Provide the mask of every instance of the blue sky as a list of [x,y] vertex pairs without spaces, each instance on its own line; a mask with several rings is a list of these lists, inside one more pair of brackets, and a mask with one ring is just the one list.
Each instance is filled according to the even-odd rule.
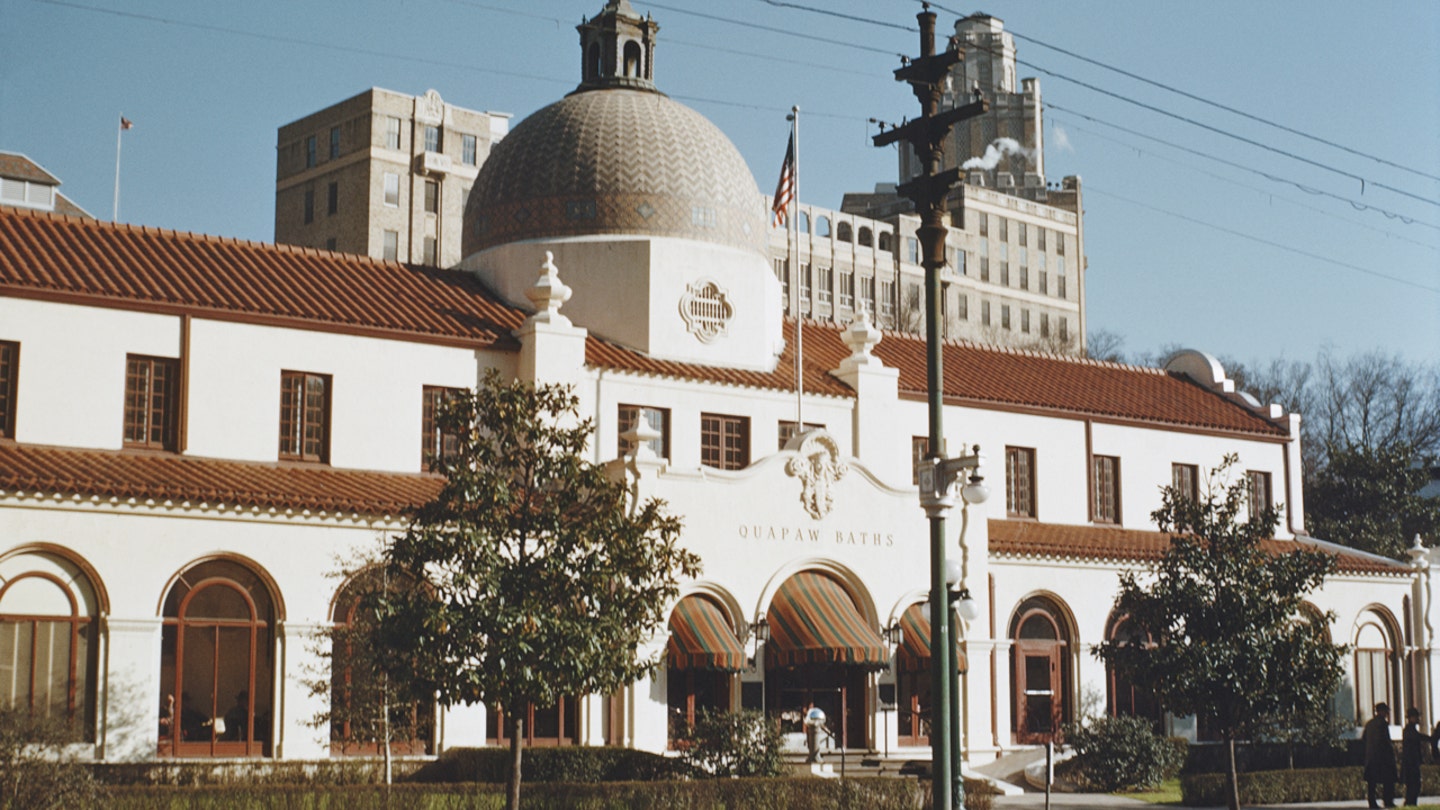
[[[1168,3],[1080,0],[972,5],[937,3],[942,31],[961,13],[983,11],[1002,18],[1019,39],[1020,77],[1040,77],[1046,109],[1047,173],[1082,176],[1086,191],[1089,327],[1118,333],[1131,354],[1179,344],[1245,360],[1310,359],[1327,345],[1342,355],[1374,349],[1440,363],[1440,115],[1440,3],[1321,1]],[[572,90],[580,72],[575,25],[601,7],[603,0],[289,0],[201,3],[172,0],[0,0],[0,149],[26,153],[62,179],[64,193],[101,218],[111,215],[117,119],[121,113],[135,122],[123,145],[120,220],[139,224],[267,241],[272,238],[276,128],[374,85],[413,94],[433,87],[451,104],[524,116]],[[890,77],[900,54],[918,51],[915,33],[761,0],[631,2],[661,24],[655,76],[661,89],[711,118],[738,145],[762,189],[772,188],[786,139],[785,112],[794,104],[802,109],[801,197],[808,203],[838,207],[842,193],[895,179],[895,153],[869,146],[870,117],[893,121],[916,112],[913,96]],[[800,4],[911,27],[919,4],[908,0],[814,0]],[[1340,150],[1138,81],[1046,46],[1054,46],[1345,147]]]

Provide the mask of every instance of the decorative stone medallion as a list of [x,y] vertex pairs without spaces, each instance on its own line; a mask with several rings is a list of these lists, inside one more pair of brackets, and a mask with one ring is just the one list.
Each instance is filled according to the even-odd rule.
[[679,311],[688,331],[695,335],[703,344],[727,335],[728,323],[733,315],[733,307],[729,301],[727,291],[711,279],[701,279],[688,286],[679,303]]
[[794,450],[798,455],[788,461],[785,468],[787,474],[800,480],[802,486],[801,502],[807,513],[816,520],[824,518],[833,508],[832,487],[848,473],[848,465],[840,459],[839,448],[832,436],[823,430],[813,430],[803,434]]

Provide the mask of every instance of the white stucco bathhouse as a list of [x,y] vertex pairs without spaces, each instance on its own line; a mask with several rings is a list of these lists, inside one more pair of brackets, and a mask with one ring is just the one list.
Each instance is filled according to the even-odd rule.
[[[705,568],[676,604],[657,671],[616,696],[582,696],[533,711],[532,743],[669,747],[671,723],[705,706],[761,705],[778,715],[816,699],[850,749],[924,750],[925,646],[919,607],[927,586],[927,528],[910,475],[916,437],[925,433],[923,344],[913,336],[785,318],[766,250],[767,213],[751,173],[727,138],[697,113],[653,90],[653,24],[617,1],[582,28],[585,80],[577,91],[518,124],[484,164],[468,204],[463,270],[453,271],[14,209],[0,211],[0,698],[78,721],[84,754],[99,760],[211,757],[314,759],[337,756],[305,684],[327,665],[312,641],[315,630],[345,617],[351,585],[331,577],[342,562],[403,527],[404,511],[438,489],[424,462],[439,440],[428,418],[443,389],[474,386],[487,368],[524,380],[573,384],[595,426],[594,461],[621,459],[643,495],[667,499]],[[1258,494],[1284,504],[1279,543],[1318,544],[1304,533],[1297,417],[1238,396],[1214,359],[1189,351],[1164,368],[1141,368],[955,343],[945,345],[945,422],[950,453],[979,444],[994,495],[968,512],[966,585],[980,598],[981,616],[962,627],[965,754],[975,764],[1044,738],[1093,694],[1115,711],[1151,711],[1142,692],[1113,681],[1089,651],[1112,632],[1117,573],[1154,557],[1166,542],[1149,521],[1164,485],[1188,482],[1233,452]],[[1374,699],[1433,711],[1431,582],[1423,553],[1412,566],[1323,545],[1341,561],[1313,605],[1336,613],[1332,637],[1357,649],[1348,659],[1344,710],[1359,720]],[[477,705],[444,710],[420,744],[429,750],[497,743],[495,719]],[[656,429],[638,449],[621,437],[639,419]],[[960,520],[950,521],[952,555],[961,555]],[[803,391],[797,392],[795,365],[803,341]],[[764,617],[770,640],[761,645],[752,629]],[[163,724],[169,697],[184,704]]]

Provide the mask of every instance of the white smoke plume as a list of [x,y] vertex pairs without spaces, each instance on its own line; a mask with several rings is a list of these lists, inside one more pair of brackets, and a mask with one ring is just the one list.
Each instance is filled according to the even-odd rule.
[[960,167],[965,170],[974,169],[993,170],[1005,155],[1021,155],[1028,161],[1033,160],[1033,150],[1028,149],[1012,138],[1003,137],[995,140],[987,146],[983,156],[968,159]]

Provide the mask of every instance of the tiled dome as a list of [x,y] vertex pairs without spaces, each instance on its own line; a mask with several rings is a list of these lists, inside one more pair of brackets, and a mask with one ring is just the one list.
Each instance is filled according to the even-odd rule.
[[730,140],[704,116],[656,91],[607,87],[578,91],[526,118],[492,149],[471,191],[465,218],[464,253],[470,255],[490,247],[523,240],[600,234],[668,236],[718,243],[764,254],[765,204],[749,168]]

